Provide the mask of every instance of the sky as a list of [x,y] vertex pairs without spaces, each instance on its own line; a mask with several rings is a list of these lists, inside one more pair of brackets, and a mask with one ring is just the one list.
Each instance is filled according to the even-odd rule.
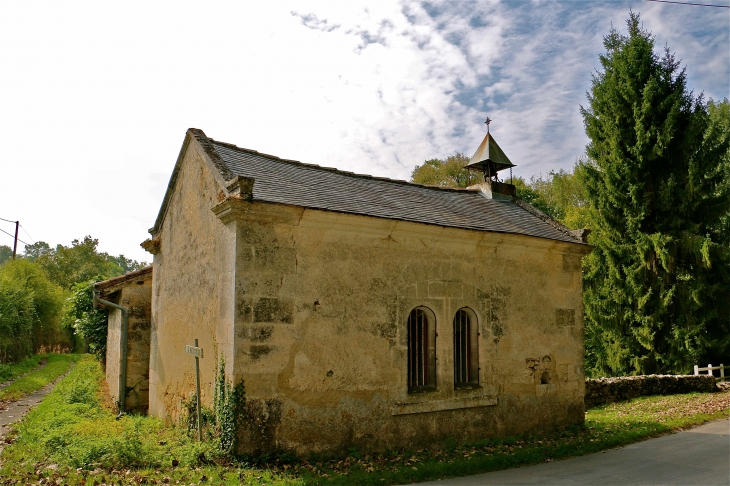
[[[375,1],[269,1],[263,2],[98,2],[3,2],[0,26],[0,218],[21,222],[20,240],[68,245],[88,234],[99,239],[99,250],[147,262],[152,257],[139,247],[154,223],[187,128],[201,128],[211,138],[284,158],[366,174],[407,180],[416,165],[460,151],[472,156],[486,132],[485,117],[492,118],[491,133],[515,165],[514,175],[526,177],[573,167],[587,143],[580,112],[603,50],[602,40],[612,27],[624,32],[629,11],[640,13],[644,27],[655,35],[657,50],[668,46],[687,69],[690,88],[716,101],[730,96],[730,8],[711,8],[635,0]],[[0,220],[0,230],[13,234],[14,224]],[[0,231],[0,244],[12,245],[14,239]],[[730,0],[696,1],[730,6]]]

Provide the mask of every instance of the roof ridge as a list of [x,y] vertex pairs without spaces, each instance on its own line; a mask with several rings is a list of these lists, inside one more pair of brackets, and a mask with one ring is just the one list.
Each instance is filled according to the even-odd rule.
[[242,152],[248,153],[283,162],[305,167],[328,171],[352,177],[377,180],[411,186],[455,192],[475,192],[464,188],[455,188],[438,186],[415,183],[403,180],[357,173],[343,170],[332,167],[327,167],[316,164],[307,163],[296,160],[283,158],[251,149],[240,147],[234,144],[223,142],[206,137],[212,143]]
[[208,137],[201,129],[191,128],[188,131],[193,135],[210,159],[211,161],[226,181],[234,178],[234,174],[216,151],[213,145],[214,140]]
[[555,219],[529,203],[517,197],[510,198],[520,207],[525,210],[536,216],[556,229],[576,240],[582,243],[587,243],[574,232],[577,230],[572,230]]
[[[235,164],[245,163],[243,159],[231,166],[227,165],[237,159],[236,153],[259,157],[259,158],[286,164],[290,166],[341,175],[353,180],[370,181],[391,184],[395,187],[411,187],[462,195],[473,201],[467,194],[480,199],[485,196],[480,192],[468,189],[434,186],[352,172],[284,158],[209,138],[199,129],[190,129],[190,133],[199,143],[219,171],[220,176],[227,180],[235,179],[235,173],[240,170]],[[540,230],[525,229],[523,223],[518,223],[519,230],[501,230],[497,228],[484,228],[483,231],[514,233],[575,243],[586,243],[586,232],[573,231],[528,203],[516,197],[512,197],[502,203],[511,203],[516,210],[523,211],[564,236],[558,237],[542,234]],[[395,219],[403,219],[403,215],[372,213],[355,211],[352,213]],[[413,197],[427,198],[419,203],[428,205],[427,201],[431,198],[438,199],[435,193],[427,194],[421,192],[420,196]],[[447,199],[442,199],[442,209],[448,213],[453,212],[447,208],[451,201]],[[333,209],[326,205],[321,209],[345,212],[350,212],[347,208],[341,207]],[[270,201],[264,197],[262,201],[287,203],[276,198]],[[445,218],[441,223],[431,223],[451,226]],[[464,226],[463,222],[458,227],[468,228],[472,225]],[[302,201],[291,203],[301,205]],[[416,219],[412,221],[427,223]],[[341,182],[347,187],[346,180]],[[414,200],[408,204],[414,204]]]
[[106,288],[115,286],[125,282],[131,280],[151,274],[153,270],[153,266],[149,265],[140,269],[128,272],[124,274],[110,278],[106,280],[94,283],[94,287],[97,289],[102,290]]

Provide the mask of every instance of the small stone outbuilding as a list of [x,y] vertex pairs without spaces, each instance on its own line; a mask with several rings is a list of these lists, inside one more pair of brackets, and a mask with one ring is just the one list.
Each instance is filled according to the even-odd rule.
[[[128,312],[126,367],[125,400],[125,412],[146,414],[149,406],[149,372],[152,266],[107,280],[96,283],[94,287],[98,297],[125,307]],[[106,379],[112,399],[119,405],[122,374],[122,364],[123,322],[122,311],[108,306],[108,328],[105,367]]]
[[[197,339],[204,351],[201,367],[203,404],[212,406],[215,372],[222,361],[230,383],[244,382],[247,402],[239,452],[292,450],[298,453],[417,447],[543,430],[584,422],[583,328],[581,258],[591,250],[578,232],[572,232],[514,196],[514,187],[491,180],[468,189],[439,188],[356,174],[283,159],[212,140],[199,129],[188,130],[154,227],[143,247],[153,254],[149,414],[177,422],[195,389],[194,360],[184,349]],[[496,141],[485,139],[479,153],[497,153]]]

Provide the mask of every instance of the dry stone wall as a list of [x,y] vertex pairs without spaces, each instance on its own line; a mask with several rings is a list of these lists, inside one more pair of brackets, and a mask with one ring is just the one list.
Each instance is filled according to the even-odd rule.
[[631,399],[641,396],[678,394],[696,392],[713,392],[718,390],[714,377],[706,375],[643,375],[641,376],[592,379],[586,379],[585,390],[585,406],[588,408],[604,404]]

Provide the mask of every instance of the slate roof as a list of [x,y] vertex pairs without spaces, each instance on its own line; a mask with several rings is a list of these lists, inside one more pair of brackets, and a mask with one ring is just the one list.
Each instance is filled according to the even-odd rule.
[[487,198],[478,191],[433,187],[342,171],[280,158],[207,138],[202,131],[191,128],[190,132],[201,144],[225,180],[229,180],[234,176],[254,178],[253,201],[285,204],[309,208],[458,228],[501,233],[519,234],[578,244],[584,244],[567,229],[522,201],[498,201]]

